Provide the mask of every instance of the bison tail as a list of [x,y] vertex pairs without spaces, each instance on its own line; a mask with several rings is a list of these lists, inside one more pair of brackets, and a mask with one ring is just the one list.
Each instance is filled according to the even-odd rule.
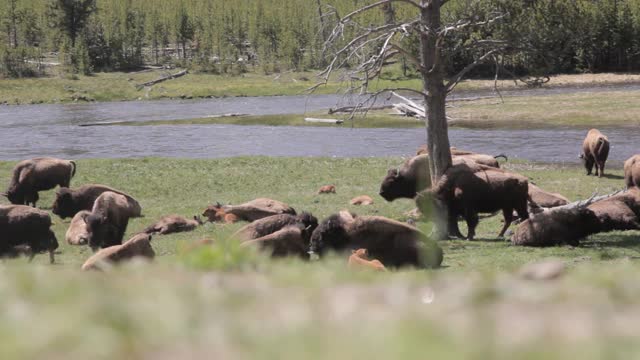
[[504,154],[499,154],[493,157],[496,159],[500,158],[504,158],[506,162],[507,160],[508,162],[508,157]]
[[76,170],[77,166],[75,161],[71,160],[68,162],[70,162],[72,166],[71,173],[71,178],[75,176],[76,172]]

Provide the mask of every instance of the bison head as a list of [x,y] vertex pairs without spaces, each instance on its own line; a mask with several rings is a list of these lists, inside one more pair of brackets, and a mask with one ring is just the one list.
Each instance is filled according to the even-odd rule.
[[18,187],[12,187],[4,193],[2,193],[2,196],[6,197],[10,202],[11,204],[20,205],[26,204],[25,193]]
[[349,242],[349,238],[345,226],[347,225],[344,217],[339,214],[334,214],[322,222],[312,233],[309,244],[309,252],[321,255],[325,254],[329,250],[335,250],[337,251],[345,249]]
[[117,237],[117,228],[108,222],[106,216],[98,214],[91,214],[85,218],[87,231],[88,243],[91,248],[95,251],[99,248],[104,246],[109,240]]
[[216,205],[209,205],[204,211],[202,215],[203,216],[207,218],[209,222],[224,222],[226,213],[220,203],[216,203]]
[[75,214],[74,209],[73,202],[70,190],[67,188],[60,188],[56,193],[56,197],[52,206],[52,212],[60,217],[60,218],[64,219],[68,217],[73,217]]
[[379,193],[381,197],[388,201],[392,201],[399,198],[414,198],[416,195],[416,181],[400,173],[399,169],[389,169],[385,177],[382,182]]

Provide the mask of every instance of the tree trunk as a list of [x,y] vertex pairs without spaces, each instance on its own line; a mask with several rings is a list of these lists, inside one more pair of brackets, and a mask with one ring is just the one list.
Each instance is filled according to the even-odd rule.
[[[438,32],[441,26],[440,11],[440,1],[430,1],[430,5],[424,7],[421,11],[421,21],[423,26],[431,31],[421,33],[420,37],[423,89],[425,93],[427,140],[427,145],[429,153],[429,167],[432,184],[436,184],[450,166],[452,162],[446,117],[445,103],[447,94],[444,83],[444,75],[438,47]],[[443,208],[444,213],[434,217],[435,228],[435,236],[441,238],[447,237],[448,229],[448,208]],[[422,0],[423,6],[428,0]]]

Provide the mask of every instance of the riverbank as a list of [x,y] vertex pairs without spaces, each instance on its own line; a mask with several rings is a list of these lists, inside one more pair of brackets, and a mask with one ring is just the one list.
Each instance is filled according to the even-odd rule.
[[[31,265],[23,258],[4,261],[0,267],[0,307],[3,311],[0,333],[2,358],[199,358],[203,357],[284,359],[371,358],[422,358],[425,354],[444,359],[468,358],[469,354],[506,360],[516,354],[532,359],[559,359],[577,354],[585,359],[596,359],[607,353],[634,357],[639,351],[637,340],[640,289],[634,285],[640,272],[638,232],[617,232],[588,237],[581,247],[524,248],[511,246],[495,236],[501,225],[499,215],[481,220],[476,241],[441,241],[445,256],[442,269],[435,271],[406,271],[378,274],[348,272],[343,256],[318,262],[272,261],[250,253],[240,256],[221,245],[226,237],[244,224],[202,226],[194,232],[154,237],[152,244],[158,256],[153,264],[133,263],[106,274],[80,273],[79,266],[90,254],[89,248],[64,245],[64,233],[69,223],[54,216],[54,230],[61,244],[56,265],[47,264],[48,257],[40,254]],[[309,211],[321,219],[344,208],[362,215],[382,215],[403,221],[413,205],[409,199],[387,203],[375,194],[387,169],[403,162],[400,158],[345,159],[245,157],[209,160],[144,159],[80,160],[72,185],[104,183],[126,191],[141,201],[145,217],[131,220],[126,236],[136,233],[162,215],[175,213],[187,216],[199,213],[213,201],[239,203],[262,195],[285,201],[300,211]],[[517,162],[508,162],[503,167],[527,175],[541,187],[564,194],[572,200],[589,197],[595,189],[604,194],[622,187],[621,168],[611,168],[606,178],[586,177],[580,167]],[[554,281],[525,281],[517,272],[523,264],[552,257],[565,263],[566,273]],[[183,249],[201,238],[215,239],[217,246],[190,254]],[[376,202],[368,208],[348,205],[351,196],[369,194]],[[0,183],[7,183],[14,162],[0,162]],[[318,186],[335,183],[337,194],[316,195]],[[50,207],[54,191],[42,192],[39,206]],[[429,223],[418,223],[422,230],[430,231]]]
[[[179,71],[178,70],[157,70],[133,73],[114,72],[108,73],[97,73],[90,76],[76,76],[15,79],[0,79],[0,104],[72,103],[77,102],[173,99],[198,99],[216,97],[294,95],[305,94],[307,89],[317,83],[316,72],[291,72],[267,75],[255,73],[247,73],[236,76],[229,76],[193,73],[146,88],[138,85]],[[551,88],[598,86],[611,86],[640,83],[640,75],[626,74],[555,75],[544,87]],[[420,89],[422,82],[416,78],[402,78],[394,73],[370,83],[369,91],[396,87]],[[455,91],[475,91],[490,90],[494,88],[494,82],[489,80],[465,80],[459,84]],[[315,94],[330,94],[339,93],[345,84],[331,81],[327,86],[318,87]],[[500,90],[523,89],[523,85],[517,85],[511,80],[503,80],[496,83]]]

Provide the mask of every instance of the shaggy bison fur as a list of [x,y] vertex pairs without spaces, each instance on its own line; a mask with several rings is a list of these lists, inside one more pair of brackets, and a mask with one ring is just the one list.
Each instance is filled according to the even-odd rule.
[[30,257],[30,261],[38,253],[48,251],[50,255],[50,262],[54,263],[54,252],[59,245],[54,233],[50,228],[52,222],[48,213],[25,205],[6,205],[0,207],[0,255],[11,254],[16,246],[26,245],[29,247]]
[[[222,205],[218,203],[207,207],[203,213],[211,222],[233,222],[241,220],[251,222],[269,216],[281,214],[290,214],[295,215],[296,211],[288,205],[279,201],[266,198],[260,198],[238,205]],[[226,216],[230,214],[235,217],[235,221],[228,221]]]
[[386,271],[386,269],[380,261],[376,259],[368,260],[368,253],[366,249],[359,249],[353,250],[348,260],[348,267],[351,269],[369,269],[379,271]]
[[640,187],[640,155],[635,155],[628,159],[624,163],[624,172],[625,184],[628,189],[632,187]]
[[149,234],[142,233],[136,235],[121,245],[117,245],[105,248],[92,255],[82,266],[82,270],[102,270],[111,266],[111,264],[117,263],[137,257],[152,259],[155,257],[155,253],[150,243],[152,236]]
[[82,210],[73,217],[65,235],[65,239],[68,244],[73,245],[87,245],[89,236],[86,219],[91,213],[90,211]]
[[108,191],[125,196],[129,205],[131,217],[137,217],[141,216],[141,205],[132,197],[125,193],[107,186],[96,184],[86,184],[75,189],[71,189],[67,187],[61,187],[56,193],[56,197],[52,206],[52,212],[62,218],[72,217],[79,212],[83,210],[91,210],[96,199],[103,193]]
[[604,168],[609,152],[610,146],[608,138],[596,129],[591,129],[584,140],[582,148],[583,151],[580,157],[582,159],[588,175],[590,175],[595,164],[595,175],[601,177],[604,175]]
[[153,233],[166,234],[190,231],[194,230],[198,226],[203,224],[202,220],[198,216],[194,216],[193,219],[188,219],[182,216],[178,215],[168,215],[163,217],[155,223],[146,228],[142,233],[155,234]]
[[72,178],[75,174],[76,170],[76,165],[74,161],[44,157],[42,158],[35,158],[19,162],[13,169],[11,181],[7,190],[4,194],[12,204],[30,205],[31,204],[35,207],[39,197],[38,192],[55,188],[57,186],[68,187]]
[[86,218],[88,233],[88,244],[94,250],[100,247],[104,248],[109,246],[120,245],[126,230],[131,213],[130,205],[127,198],[123,195],[111,192],[104,192],[96,199],[91,212]]

